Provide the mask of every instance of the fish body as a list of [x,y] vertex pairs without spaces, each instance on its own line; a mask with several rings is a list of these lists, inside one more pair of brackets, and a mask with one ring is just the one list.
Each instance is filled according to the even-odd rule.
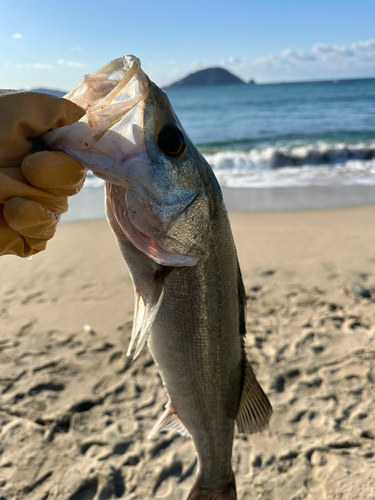
[[[166,408],[150,433],[171,429],[192,437],[198,457],[198,473],[188,500],[227,500],[236,498],[235,482],[231,461],[235,421],[240,432],[256,432],[266,427],[272,412],[271,405],[258,383],[245,355],[244,346],[246,300],[234,243],[220,188],[210,167],[192,143],[175,115],[167,97],[142,71],[136,58],[129,56],[109,64],[92,77],[92,90],[88,76],[70,97],[84,103],[90,100],[86,121],[52,133],[45,139],[50,146],[70,153],[106,180],[106,214],[133,280],[135,291],[135,315],[129,352],[137,356],[146,342],[158,367],[169,398]],[[117,85],[108,82],[108,71],[114,67],[121,77]],[[125,79],[124,98],[115,90]],[[109,93],[103,98],[101,88]],[[113,95],[120,95],[113,103]]]
[[155,320],[148,346],[158,366],[169,396],[171,407],[193,438],[198,457],[199,469],[199,478],[196,486],[204,491],[231,492],[233,498],[234,480],[231,463],[234,424],[241,393],[242,369],[245,362],[242,341],[239,332],[239,306],[237,298],[237,268],[235,254],[225,215],[217,212],[212,222],[212,233],[207,242],[207,257],[195,266],[181,268],[168,279],[163,301]]

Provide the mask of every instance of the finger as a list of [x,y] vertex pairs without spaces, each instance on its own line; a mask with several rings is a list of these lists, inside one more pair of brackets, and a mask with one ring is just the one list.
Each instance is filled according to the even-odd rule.
[[31,185],[44,190],[59,197],[75,195],[82,187],[86,177],[86,169],[70,156],[60,152],[41,151],[30,155],[25,158],[21,165],[21,169],[24,176]]
[[23,175],[20,167],[13,168],[0,169],[0,203],[4,203],[15,196],[38,201],[46,208],[60,215],[68,210],[68,203],[66,197],[58,197],[46,191],[30,185]]
[[0,255],[16,255],[22,257],[29,257],[35,253],[31,247],[19,233],[13,229],[9,227],[4,217],[3,212],[3,208],[4,207],[0,206]]
[[19,166],[24,156],[31,153],[33,146],[33,139],[50,130],[71,124],[77,121],[85,114],[84,110],[68,100],[47,94],[31,92],[13,92],[9,93],[2,93],[0,96],[1,118],[0,123],[0,167],[7,167]]
[[53,212],[59,216],[64,213],[68,210],[68,202],[67,197],[58,197],[60,198],[55,197],[52,199],[39,197],[39,198],[33,200],[36,201],[42,205],[45,209]]
[[4,217],[9,227],[13,229],[25,237],[34,238],[42,240],[47,240],[53,237],[58,222],[60,218],[56,213],[49,210],[35,200],[27,200],[23,198],[15,197],[7,201],[4,206],[3,211]]
[[28,184],[23,175],[20,167],[12,167],[10,168],[0,168],[0,203],[5,203],[10,198],[16,196],[34,198],[43,197],[52,199],[56,198],[52,194],[48,193]]
[[46,249],[47,244],[49,240],[36,238],[27,237],[25,236],[24,238],[27,244],[31,247],[32,251],[31,255],[35,254]]

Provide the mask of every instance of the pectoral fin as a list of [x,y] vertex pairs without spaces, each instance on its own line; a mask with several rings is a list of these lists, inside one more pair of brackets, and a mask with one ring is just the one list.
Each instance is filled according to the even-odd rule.
[[183,436],[190,437],[191,439],[191,436],[184,425],[179,418],[177,414],[173,409],[169,402],[165,410],[152,429],[148,436],[149,440],[158,432],[171,430],[177,432]]
[[236,419],[237,427],[239,432],[252,434],[253,433],[261,431],[267,427],[272,413],[272,407],[267,397],[256,379],[255,375],[248,361],[245,362],[245,373],[244,380],[239,407],[237,412]]
[[159,272],[155,273],[153,292],[150,298],[145,299],[137,289],[135,289],[135,307],[132,334],[130,344],[127,353],[128,356],[130,356],[136,342],[136,345],[133,359],[136,359],[146,342],[151,332],[152,326],[164,296],[164,293],[167,277],[171,270],[171,268],[161,267]]
[[127,356],[130,356],[134,346],[141,328],[144,316],[145,310],[145,305],[143,300],[139,291],[135,287],[135,297],[134,312],[132,332],[131,338],[127,353]]

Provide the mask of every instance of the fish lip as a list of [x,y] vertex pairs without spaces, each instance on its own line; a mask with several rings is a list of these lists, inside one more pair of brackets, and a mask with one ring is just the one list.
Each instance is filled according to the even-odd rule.
[[136,228],[132,223],[129,214],[125,199],[127,191],[132,191],[122,186],[122,198],[119,200],[114,200],[115,196],[112,191],[114,184],[106,181],[106,197],[117,222],[124,234],[132,243],[137,249],[159,264],[165,266],[177,267],[194,266],[198,263],[198,257],[170,252],[166,250],[153,239]]
[[137,78],[133,83],[138,79],[141,83],[138,96],[144,93],[145,90],[149,90],[150,86],[150,82],[147,76],[141,69],[141,64],[139,59],[132,55],[127,55],[116,59],[108,63],[92,74],[88,74],[84,75],[83,80],[70,92],[63,97],[68,99],[87,110],[95,108],[98,106],[106,106],[111,103],[130,82],[136,74]]
[[[133,55],[121,57],[112,61],[90,75],[85,75],[82,81],[69,93],[65,97],[86,110],[86,115],[79,121],[87,124],[91,140],[95,143],[120,122],[124,120],[125,116],[139,104],[143,105],[150,91],[150,80],[141,68],[140,60]],[[136,116],[132,114],[130,121]],[[141,122],[133,121],[137,124]]]

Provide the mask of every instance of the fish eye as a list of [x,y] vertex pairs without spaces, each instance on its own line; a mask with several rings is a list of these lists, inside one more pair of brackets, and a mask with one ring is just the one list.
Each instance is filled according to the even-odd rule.
[[179,128],[174,125],[165,125],[160,132],[157,138],[157,144],[160,150],[167,155],[175,157],[179,157],[183,155],[186,150],[186,143],[185,138],[183,134]]

